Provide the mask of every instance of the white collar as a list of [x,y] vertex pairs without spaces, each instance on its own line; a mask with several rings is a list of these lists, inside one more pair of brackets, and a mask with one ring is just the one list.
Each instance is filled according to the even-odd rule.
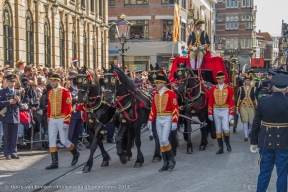
[[161,97],[164,92],[166,88],[166,86],[165,86],[160,89],[158,91],[160,95]]
[[224,82],[222,85],[218,84],[220,90],[222,91],[223,88],[225,84]]

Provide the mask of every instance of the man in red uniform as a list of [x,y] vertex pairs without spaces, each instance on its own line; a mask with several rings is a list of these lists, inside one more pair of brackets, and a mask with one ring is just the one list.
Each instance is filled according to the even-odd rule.
[[148,122],[148,128],[152,131],[152,123],[156,117],[156,129],[158,134],[160,145],[160,150],[162,154],[164,162],[163,167],[159,169],[160,172],[165,170],[171,171],[174,167],[176,163],[174,157],[168,138],[171,130],[173,131],[177,129],[177,126],[179,114],[177,99],[175,92],[166,88],[165,84],[166,82],[165,78],[163,74],[159,74],[155,80],[157,91],[153,93],[152,106],[149,117]]
[[227,149],[227,151],[231,153],[232,149],[230,145],[230,133],[229,122],[234,119],[234,103],[235,101],[234,92],[233,88],[229,86],[224,83],[224,79],[225,77],[223,72],[219,71],[216,76],[217,82],[218,80],[218,85],[214,86],[210,89],[210,95],[208,105],[208,117],[211,121],[215,120],[216,131],[216,135],[219,146],[219,150],[215,153],[217,154],[221,154],[223,153],[223,149],[222,130],[223,128]]
[[58,132],[59,132],[60,142],[74,155],[72,160],[71,165],[75,165],[77,163],[80,153],[76,149],[74,145],[68,139],[68,130],[71,116],[72,108],[72,99],[70,91],[60,86],[61,77],[57,74],[53,74],[50,79],[51,85],[53,89],[48,92],[48,105],[47,109],[48,127],[49,143],[49,147],[52,159],[52,164],[44,169],[46,170],[53,169],[58,169],[58,156],[56,144]]

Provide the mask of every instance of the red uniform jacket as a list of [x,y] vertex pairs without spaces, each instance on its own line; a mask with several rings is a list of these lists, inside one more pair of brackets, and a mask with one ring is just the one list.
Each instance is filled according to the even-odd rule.
[[152,100],[152,106],[149,117],[148,121],[154,121],[156,115],[161,116],[168,116],[172,115],[172,122],[177,123],[178,123],[179,113],[177,98],[176,94],[173,91],[166,88],[164,92],[161,97],[158,91],[154,92],[154,94]]
[[235,99],[234,92],[233,88],[225,84],[221,92],[218,85],[214,86],[210,89],[210,93],[208,105],[208,115],[212,115],[213,113],[213,109],[216,108],[229,108],[229,113],[230,115],[234,115],[234,105]]
[[48,92],[48,102],[47,115],[48,121],[52,118],[58,119],[59,118],[64,118],[64,124],[69,124],[70,122],[71,115],[72,111],[72,99],[70,91],[62,87],[59,87],[55,93],[53,89]]

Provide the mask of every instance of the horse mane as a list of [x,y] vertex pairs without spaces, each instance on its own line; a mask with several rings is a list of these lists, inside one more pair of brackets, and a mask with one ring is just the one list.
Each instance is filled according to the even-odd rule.
[[92,77],[94,80],[94,82],[98,88],[99,86],[99,79],[95,72],[90,68],[85,69],[88,71],[88,72]]
[[117,72],[119,79],[120,79],[122,84],[125,84],[125,86],[129,91],[134,92],[136,89],[136,87],[133,81],[126,76],[125,74],[120,68],[116,67],[113,69]]

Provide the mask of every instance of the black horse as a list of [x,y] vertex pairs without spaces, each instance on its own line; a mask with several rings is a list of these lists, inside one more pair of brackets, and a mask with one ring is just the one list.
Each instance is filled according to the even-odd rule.
[[[208,118],[208,99],[204,91],[204,84],[193,72],[191,68],[188,69],[186,63],[183,64],[178,64],[177,71],[178,72],[174,72],[174,78],[178,80],[177,84],[178,88],[178,93],[182,95],[184,99],[184,104],[179,107],[185,109],[185,115],[189,117],[196,116],[198,117],[200,121],[207,124],[201,128],[201,141],[200,145],[199,150],[205,150],[208,143],[207,137],[209,132],[211,133],[211,138],[216,139],[216,132],[214,124]],[[187,122],[185,128],[184,139],[187,140],[187,153],[193,153],[193,147],[191,139],[191,134],[192,130],[190,122]],[[209,84],[208,87],[213,85]]]
[[[150,72],[148,76],[148,79],[152,86],[154,87],[156,78],[159,74],[160,73],[164,75],[167,84],[167,88],[171,89],[170,81],[165,72],[156,62],[155,68],[151,63],[150,66]],[[155,120],[152,124],[152,128],[153,136],[155,140],[155,150],[152,162],[156,162],[161,161],[162,157],[160,151],[160,147],[159,138],[156,129],[156,125]],[[171,144],[174,156],[176,156],[177,152],[178,145],[177,130],[173,131],[171,131],[169,136],[169,140]],[[179,121],[181,119],[180,117]]]
[[[117,153],[120,157],[120,161],[124,164],[126,164],[128,159],[132,156],[131,148],[134,140],[137,148],[137,159],[134,165],[135,168],[141,167],[144,162],[144,158],[142,153],[140,149],[141,143],[141,126],[147,122],[151,106],[150,102],[151,98],[140,91],[136,87],[132,81],[118,68],[112,64],[109,70],[104,69],[104,86],[103,90],[104,98],[105,102],[106,102],[116,109],[115,113],[118,120],[120,122],[118,134],[116,137],[116,141]],[[125,150],[123,146],[126,146],[126,150]],[[127,139],[122,139],[126,136]]]
[[78,90],[78,101],[86,108],[87,112],[87,120],[88,126],[92,133],[94,133],[94,137],[91,146],[90,151],[90,155],[88,160],[82,171],[85,173],[90,172],[93,165],[93,156],[95,152],[98,144],[101,152],[103,159],[101,167],[105,167],[109,165],[110,157],[104,149],[100,131],[104,129],[104,125],[108,124],[111,120],[111,116],[106,115],[109,114],[114,114],[115,110],[109,106],[104,104],[101,96],[100,89],[99,81],[97,75],[91,69],[87,69],[85,65],[83,69],[78,69],[78,75],[76,79],[77,86]]

